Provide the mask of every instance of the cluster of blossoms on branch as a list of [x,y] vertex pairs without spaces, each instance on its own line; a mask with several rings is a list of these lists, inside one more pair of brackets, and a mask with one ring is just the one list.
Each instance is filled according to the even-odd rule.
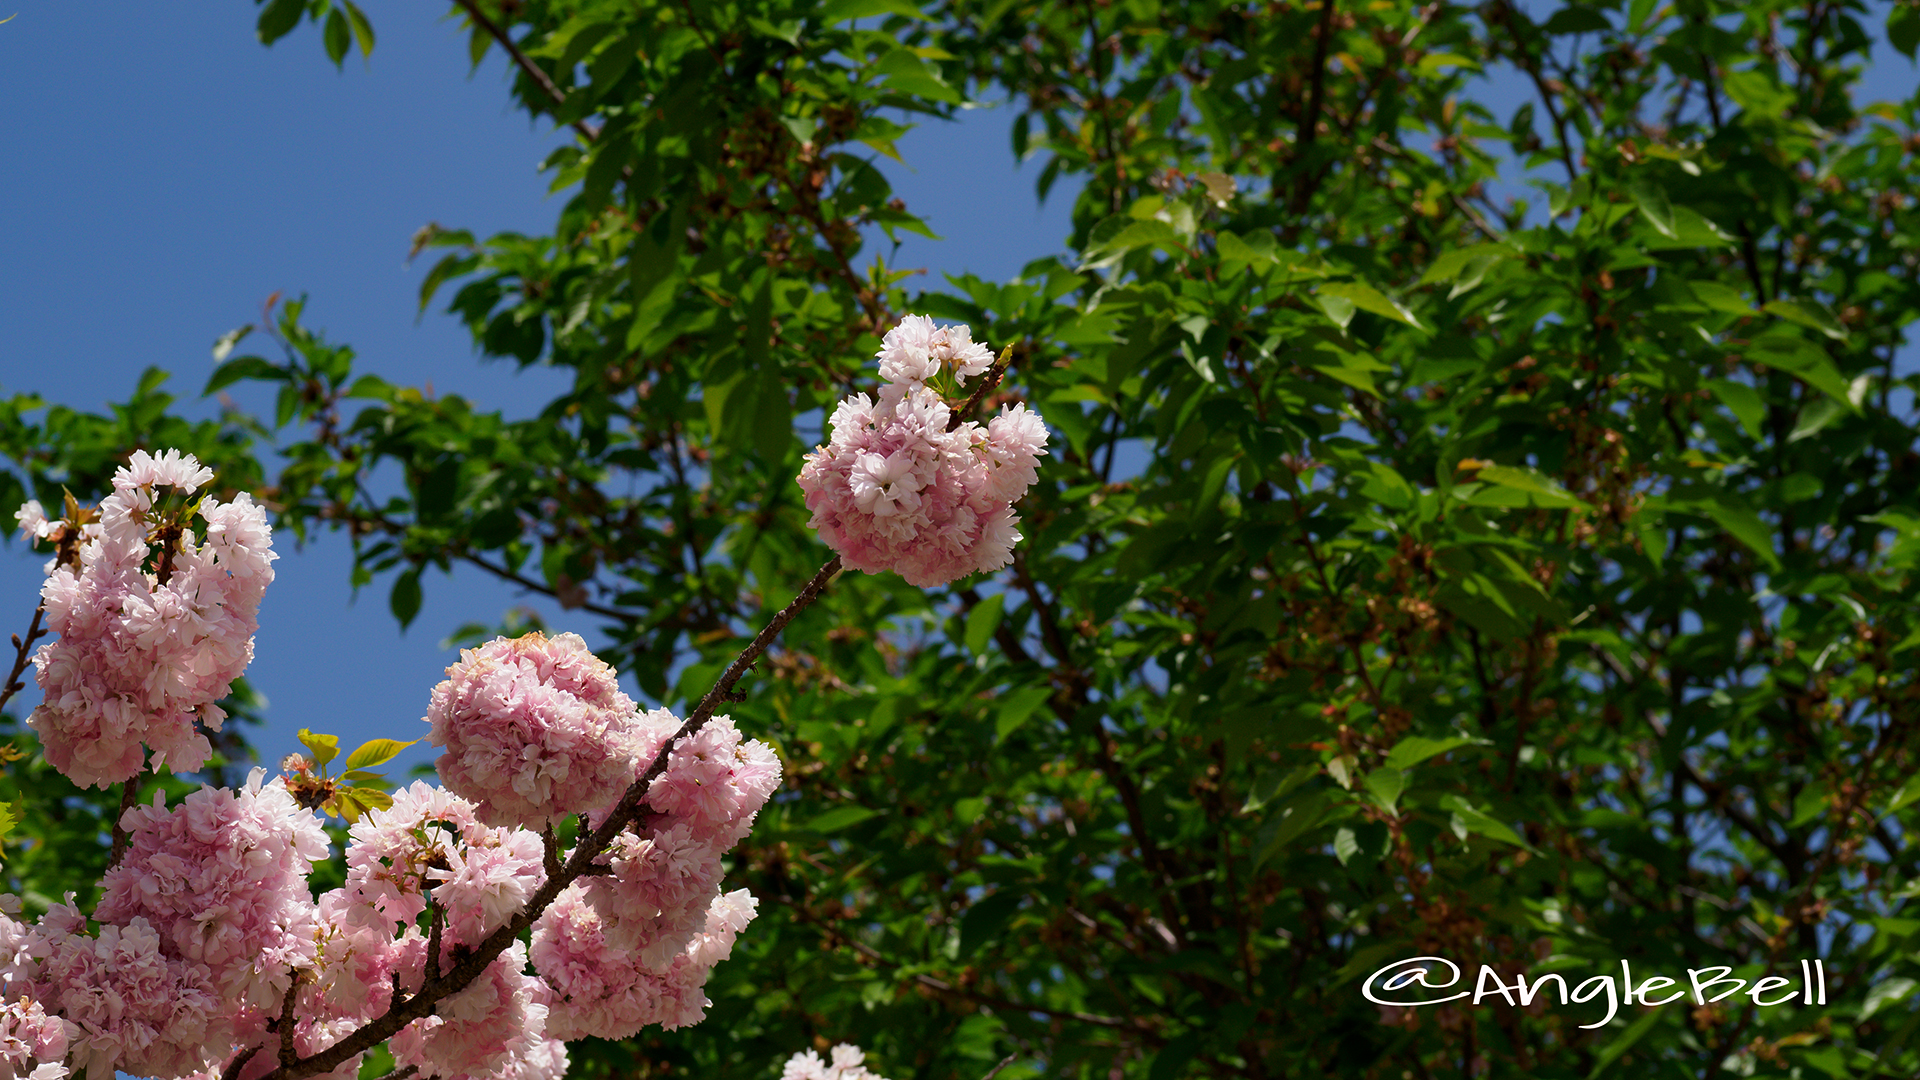
[[993,358],[964,325],[936,329],[931,317],[909,316],[885,335],[878,357],[883,381],[877,400],[860,393],[842,401],[831,418],[831,440],[808,454],[798,480],[812,517],[809,523],[850,568],[872,573],[895,572],[917,588],[939,586],[970,574],[1005,567],[1020,536],[1014,504],[1035,481],[1048,434],[1039,416],[1023,404],[1006,408],[983,427],[974,421],[956,422],[949,404],[929,383],[948,368],[957,387],[989,370]]
[[[14,897],[0,897],[0,1071],[6,1078],[110,1080],[116,1073],[201,1080],[353,1080],[366,1050],[385,1042],[400,1070],[439,1080],[559,1080],[571,1038],[627,1038],[646,1026],[683,1027],[705,1016],[705,980],[757,913],[750,893],[722,891],[723,862],[782,779],[778,757],[713,709],[776,634],[839,570],[834,560],[755,638],[685,723],[666,709],[641,710],[579,636],[530,634],[464,651],[432,693],[426,718],[441,780],[353,804],[343,886],[314,896],[312,867],[334,856],[315,806],[328,805],[330,779],[295,754],[280,778],[257,769],[239,791],[204,786],[170,809],[161,795],[120,815],[112,863],[91,917],[68,899],[29,922]],[[251,660],[259,605],[275,560],[265,514],[248,496],[192,498],[213,476],[189,455],[135,453],[96,512],[69,499],[61,519],[31,501],[16,516],[27,536],[57,545],[41,595],[56,640],[33,655],[44,700],[29,719],[54,767],[79,785],[133,784],[145,769],[199,770],[224,716],[217,704]],[[1011,505],[1033,481],[1047,433],[1036,415],[1016,406],[987,424],[959,423],[928,382],[947,364],[959,381],[985,373],[991,359],[966,331],[911,317],[885,339],[881,399],[852,398],[836,412],[834,444],[811,455],[800,478],[824,538],[858,570],[894,569],[923,586],[1005,564],[1017,535]],[[783,1080],[874,1080],[857,1048],[836,1045],[828,1062],[807,1051],[786,1063]]]
[[191,772],[205,764],[212,747],[198,726],[218,732],[226,714],[216,704],[252,660],[258,605],[273,577],[270,532],[262,509],[244,492],[227,504],[208,497],[197,504],[205,538],[196,544],[186,502],[213,474],[192,458],[171,450],[157,457],[140,450],[113,477],[113,491],[92,514],[73,514],[75,521],[49,520],[39,502],[29,501],[15,516],[26,534],[61,545],[63,556],[52,563],[41,595],[49,626],[61,639],[40,649],[34,660],[44,700],[27,721],[42,740],[48,760],[78,785],[105,787],[132,779],[144,766],[143,743],[153,751],[153,764]]

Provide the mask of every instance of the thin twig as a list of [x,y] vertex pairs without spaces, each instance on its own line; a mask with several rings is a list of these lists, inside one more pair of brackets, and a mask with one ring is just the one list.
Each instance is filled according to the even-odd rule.
[[983,380],[960,407],[952,412],[946,430],[951,431],[956,430],[974,410],[978,403],[997,387],[1010,361],[1013,348],[1010,344],[998,359],[984,374]]
[[110,870],[119,863],[130,846],[131,834],[124,829],[121,823],[123,818],[137,804],[141,777],[137,774],[122,785],[122,792],[119,809],[111,825],[112,845],[108,867]]
[[[531,61],[503,29],[485,16],[480,10],[475,0],[454,0],[457,6],[464,10],[475,23],[501,45],[520,69],[555,102],[556,107],[566,103],[566,95],[545,71]],[[598,138],[599,130],[575,119],[568,124],[589,142]]]
[[0,687],[0,709],[17,693],[25,688],[21,677],[30,660],[35,642],[50,633],[42,624],[44,606],[36,608],[24,641],[19,635],[12,635],[12,642],[16,650],[16,658],[3,687]]
[[240,1053],[230,1062],[222,1072],[219,1080],[236,1080],[246,1065],[259,1051],[262,1047],[259,1043]]
[[[1334,30],[1335,0],[1321,0],[1322,7],[1320,20],[1317,27],[1309,101],[1296,132],[1290,163],[1298,167],[1317,137],[1317,128],[1324,109],[1325,93],[1325,76],[1331,38]],[[1312,196],[1311,173],[1304,173],[1297,178],[1290,211],[1296,218],[1304,212]]]
[[981,1080],[991,1080],[1016,1059],[1019,1053],[1015,1052],[1007,1055],[983,1076]]

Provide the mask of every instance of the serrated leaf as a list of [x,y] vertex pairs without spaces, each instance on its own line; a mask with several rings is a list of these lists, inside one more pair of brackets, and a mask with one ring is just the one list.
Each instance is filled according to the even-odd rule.
[[1334,853],[1338,861],[1344,866],[1359,852],[1359,846],[1356,834],[1351,828],[1343,826],[1337,829],[1333,843]]
[[1636,171],[1630,179],[1629,190],[1631,197],[1647,222],[1662,235],[1671,239],[1678,239],[1679,235],[1673,207],[1666,190],[1644,171]]
[[968,613],[965,623],[963,640],[967,651],[977,656],[983,655],[1002,619],[1005,597],[1003,593],[997,593],[984,599]]
[[303,727],[296,734],[297,739],[308,748],[312,760],[316,767],[323,767],[337,756],[339,740],[337,736],[314,733]]
[[363,57],[370,57],[375,45],[375,34],[369,19],[352,0],[343,0],[354,35]]
[[1769,335],[1752,340],[1747,349],[1747,359],[1787,371],[1814,387],[1852,408],[1851,387],[1828,356],[1818,347],[1800,338]]
[[371,768],[391,760],[407,748],[416,744],[419,740],[402,742],[394,739],[381,738],[367,741],[351,753],[342,764],[342,768],[350,770]]
[[1397,321],[1417,329],[1426,329],[1405,307],[1372,287],[1361,282],[1336,282],[1319,285],[1317,295],[1337,297],[1346,300],[1356,308]]
[[1757,439],[1762,436],[1766,410],[1765,402],[1755,388],[1743,383],[1717,379],[1708,381],[1707,386],[1714,394],[1733,414],[1750,437]]
[[1509,826],[1486,813],[1473,807],[1471,803],[1457,794],[1449,794],[1440,799],[1440,808],[1452,814],[1452,825],[1457,836],[1463,828],[1466,833],[1480,835],[1496,841],[1525,849],[1530,849],[1528,844]]
[[341,9],[335,8],[330,11],[324,23],[323,32],[323,44],[329,59],[335,63],[337,68],[342,67],[346,56],[352,45],[352,37],[345,14]]
[[1824,304],[1814,300],[1779,299],[1767,303],[1761,310],[1802,326],[1813,329],[1831,339],[1844,342],[1849,334],[1834,315]]
[[390,610],[404,630],[418,614],[422,604],[422,592],[419,568],[412,568],[399,575],[396,579],[389,597]]
[[1780,562],[1774,549],[1772,531],[1750,507],[1727,500],[1718,500],[1694,504],[1693,508],[1709,517],[1725,532],[1753,552],[1771,570],[1779,570]]
[[1689,281],[1687,286],[1701,304],[1712,310],[1739,315],[1753,315],[1755,310],[1738,289],[1715,281]]
[[1395,769],[1404,770],[1429,759],[1466,745],[1490,745],[1490,740],[1461,736],[1438,739],[1432,739],[1420,736],[1410,736],[1399,741],[1389,752],[1385,760],[1386,765]]
[[211,375],[202,395],[210,395],[242,379],[285,380],[288,376],[286,371],[262,357],[247,355],[228,360],[220,365]]
[[1390,814],[1396,813],[1397,800],[1405,789],[1405,775],[1400,769],[1388,766],[1376,769],[1368,773],[1363,783],[1369,793],[1380,808]]
[[1875,983],[1868,989],[1860,1011],[1859,1019],[1863,1024],[1884,1007],[1905,1000],[1920,986],[1914,979],[1902,976],[1895,976]]
[[1485,464],[1479,468],[1476,478],[1481,481],[1524,494],[1527,504],[1547,508],[1586,508],[1587,504],[1564,489],[1558,482],[1532,468]]

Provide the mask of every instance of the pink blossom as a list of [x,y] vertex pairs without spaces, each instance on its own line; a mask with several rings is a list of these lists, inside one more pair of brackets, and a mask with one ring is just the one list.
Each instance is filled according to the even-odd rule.
[[432,726],[428,741],[447,750],[437,762],[443,783],[474,803],[481,820],[493,825],[522,824],[538,829],[571,814],[611,808],[633,777],[637,750],[632,729],[636,706],[618,687],[616,671],[593,655],[579,635],[563,634],[550,638],[534,633],[515,639],[498,638],[479,648],[463,651],[459,662],[447,669],[448,678],[434,689],[427,719]]
[[1007,565],[1020,536],[1012,506],[1037,479],[1037,464],[1048,435],[1038,415],[1022,405],[1004,411],[984,428],[970,420],[947,431],[952,412],[940,395],[923,383],[941,363],[952,363],[958,379],[985,371],[992,358],[963,325],[934,330],[930,319],[911,315],[889,333],[881,353],[881,374],[887,381],[876,402],[858,394],[843,401],[832,414],[830,441],[808,454],[798,480],[812,515],[809,523],[849,568],[871,573],[896,572],[916,587],[932,587]]
[[299,806],[279,779],[263,785],[264,770],[256,769],[240,792],[203,786],[170,811],[157,791],[152,805],[130,808],[120,822],[132,839],[124,856],[103,878],[103,895],[93,917],[101,923],[125,925],[142,918],[160,934],[163,956],[205,964],[216,992],[231,1006],[278,1011],[292,970],[313,963],[317,913],[306,880],[313,863],[327,858],[328,840],[315,814]]
[[703,927],[684,948],[661,964],[648,965],[638,952],[624,952],[608,945],[604,917],[587,900],[578,882],[564,891],[535,925],[532,955],[535,968],[554,991],[546,1024],[550,1037],[567,1040],[588,1036],[616,1039],[630,1037],[646,1026],[657,1023],[669,1030],[699,1022],[709,1003],[701,991],[713,966],[727,957],[738,934],[753,917],[757,903],[744,889],[712,900]]
[[549,988],[539,978],[525,974],[527,947],[516,941],[468,987],[438,1002],[432,1015],[412,1022],[390,1040],[389,1046],[397,1064],[418,1066],[422,1076],[441,1076],[444,1080],[498,1078],[518,1073],[530,1060],[546,1052]]
[[198,962],[167,959],[162,953],[160,936],[144,918],[134,918],[127,926],[103,925],[96,936],[84,934],[84,917],[75,909],[57,919],[42,920],[63,928],[30,991],[33,998],[71,1023],[69,1051],[72,1068],[91,1077],[113,1076],[116,1070],[146,1077],[172,1078],[203,1070],[234,1041],[230,1004],[222,1000],[207,966]]
[[672,821],[689,823],[696,838],[712,838],[720,849],[729,848],[745,836],[759,810],[780,783],[780,763],[769,745],[756,740],[744,742],[729,716],[718,716],[672,747],[665,770],[649,787],[645,802],[654,809],[673,816]]
[[833,1046],[828,1061],[823,1061],[815,1051],[809,1050],[797,1053],[784,1064],[780,1080],[885,1080],[863,1066],[864,1054],[857,1046],[843,1043]]
[[49,1016],[38,1002],[23,997],[0,1003],[0,1072],[4,1072],[8,1079],[21,1078],[28,1080],[63,1080],[69,1073],[64,1064],[70,1038],[68,1024],[56,1016]]
[[[41,593],[50,629],[61,636],[38,650],[33,660],[44,700],[27,721],[42,740],[48,760],[77,785],[105,787],[129,779],[146,764],[142,744],[152,750],[151,766],[189,772],[202,767],[212,749],[201,729],[219,731],[226,714],[215,704],[251,661],[259,601],[273,577],[270,532],[264,513],[245,493],[228,503],[205,498],[198,508],[207,530],[203,543],[184,527],[168,553],[150,548],[162,522],[153,515],[157,487],[170,485],[189,495],[213,475],[190,456],[171,450],[156,458],[140,451],[115,475],[113,492],[100,504],[98,521],[80,528],[79,566],[52,565]],[[16,517],[44,536],[54,527],[32,503]]]

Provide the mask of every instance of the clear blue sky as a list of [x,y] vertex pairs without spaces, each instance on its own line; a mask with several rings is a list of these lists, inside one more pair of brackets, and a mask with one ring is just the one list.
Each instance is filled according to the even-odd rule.
[[[336,72],[309,26],[265,49],[254,38],[255,5],[248,0],[163,4],[76,0],[11,0],[0,23],[0,99],[10,104],[0,134],[0,210],[7,250],[0,260],[0,393],[30,392],[89,411],[126,397],[147,365],[168,369],[182,413],[210,417],[217,408],[197,397],[212,366],[208,347],[221,332],[255,320],[270,293],[309,294],[308,323],[356,349],[362,369],[522,415],[564,387],[559,372],[475,361],[465,328],[435,310],[416,321],[417,286],[431,260],[404,264],[411,234],[429,220],[486,233],[548,230],[561,205],[535,167],[558,137],[509,108],[505,68],[498,50],[469,78],[464,33],[433,3],[363,1],[379,37],[370,64],[354,56]],[[529,601],[478,571],[426,580],[427,605],[408,634],[397,630],[380,583],[349,604],[349,550],[341,537],[322,537],[302,551],[283,533],[276,581],[266,597],[251,677],[269,699],[268,729],[256,742],[264,762],[294,750],[299,727],[338,733],[348,745],[369,737],[417,738],[430,689],[455,656],[437,646],[451,629]],[[887,164],[903,196],[949,240],[902,248],[900,263],[1011,279],[1026,260],[1061,249],[1075,186],[1062,182],[1043,211],[1032,204],[1033,166],[1016,172],[1008,139],[1009,113],[982,109],[937,137],[916,131],[901,142],[903,154],[944,163],[918,173]],[[26,628],[44,561],[14,541],[0,551],[0,639]],[[596,638],[592,621],[535,601],[552,626]],[[404,756],[394,773],[431,756],[424,744]],[[38,700],[31,685],[17,708]]]
[[[430,2],[362,0],[380,36],[371,64],[351,57],[342,73],[326,61],[310,26],[266,50],[255,41],[250,0],[163,4],[78,0],[15,0],[1,10],[0,93],[9,106],[0,134],[0,206],[7,249],[0,263],[0,392],[37,391],[50,400],[92,410],[125,396],[148,364],[175,372],[171,387],[188,416],[213,414],[197,394],[211,368],[209,345],[221,332],[254,320],[269,293],[309,294],[308,322],[357,349],[363,369],[519,414],[561,389],[558,373],[475,362],[464,328],[437,311],[416,322],[415,291],[426,266],[404,264],[410,235],[429,220],[478,232],[547,230],[559,208],[535,167],[557,137],[510,109],[498,50],[469,78],[463,33]],[[491,621],[526,598],[475,571],[427,581],[427,607],[409,634],[398,632],[379,586],[349,604],[347,545],[334,536],[297,551],[285,536],[250,675],[270,700],[268,730],[256,741],[265,762],[292,750],[300,726],[338,733],[349,744],[374,736],[417,738],[429,691],[453,656],[437,643],[462,622]],[[899,193],[946,241],[908,240],[898,264],[1009,279],[1026,260],[1060,250],[1075,186],[1063,180],[1043,209],[1031,197],[1037,162],[1016,170],[1007,136],[1012,114],[1006,108],[971,111],[960,124],[919,129],[899,144],[915,172],[883,162]],[[0,551],[0,639],[26,626],[42,563],[15,542]],[[1866,89],[1872,97],[1907,96],[1916,81],[1913,64],[1881,46]],[[1493,78],[1483,95],[1503,118],[1530,89],[1514,78]],[[592,623],[536,601],[552,626],[594,636]],[[429,759],[422,745],[397,765]]]

